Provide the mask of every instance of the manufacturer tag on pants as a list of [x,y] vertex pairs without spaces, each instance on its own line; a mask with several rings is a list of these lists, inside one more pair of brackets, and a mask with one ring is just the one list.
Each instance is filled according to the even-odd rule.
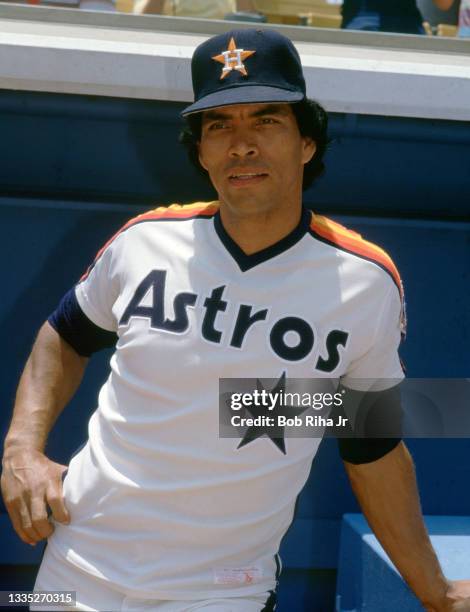
[[263,577],[262,569],[256,565],[244,568],[216,568],[213,570],[214,576],[214,584],[233,585],[246,585],[258,582]]

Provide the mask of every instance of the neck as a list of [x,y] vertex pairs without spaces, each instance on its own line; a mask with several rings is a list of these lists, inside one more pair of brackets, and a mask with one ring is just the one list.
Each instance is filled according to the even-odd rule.
[[245,213],[240,213],[226,206],[221,201],[220,216],[224,229],[245,254],[250,255],[266,248],[276,243],[289,234],[296,228],[300,221],[302,210],[301,201],[294,207],[284,208],[280,210],[270,210],[265,212]]

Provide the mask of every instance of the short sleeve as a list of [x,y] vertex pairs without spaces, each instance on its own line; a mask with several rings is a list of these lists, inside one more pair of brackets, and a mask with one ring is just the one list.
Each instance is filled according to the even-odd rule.
[[106,245],[98,254],[95,260],[75,287],[75,294],[80,307],[88,318],[97,326],[107,331],[116,332],[118,327],[116,318],[113,312],[113,307],[119,295],[120,290],[119,275],[119,267],[120,253],[123,246],[123,236],[119,236]]
[[352,391],[344,395],[343,413],[350,419],[351,435],[338,439],[339,452],[343,460],[355,464],[369,463],[379,459],[393,450],[401,442],[401,430],[402,416],[399,383],[405,378],[398,351],[405,329],[404,297],[395,284],[391,284],[378,313],[376,327],[372,342],[368,350],[352,362],[345,375],[341,379],[342,386]]
[[390,287],[386,294],[376,318],[376,328],[370,345],[366,352],[352,361],[341,381],[343,386],[352,389],[362,391],[370,390],[381,391],[396,385],[404,378],[404,373],[398,350],[404,331],[404,314],[403,299],[396,285],[390,281]]

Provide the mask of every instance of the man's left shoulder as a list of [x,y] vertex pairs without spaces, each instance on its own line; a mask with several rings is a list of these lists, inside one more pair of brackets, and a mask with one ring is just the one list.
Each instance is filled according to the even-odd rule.
[[309,229],[311,234],[318,240],[328,245],[353,261],[364,264],[361,268],[369,272],[371,282],[375,279],[376,283],[390,278],[397,288],[401,298],[403,298],[403,284],[398,270],[391,256],[380,246],[366,239],[359,233],[323,215],[313,214]]

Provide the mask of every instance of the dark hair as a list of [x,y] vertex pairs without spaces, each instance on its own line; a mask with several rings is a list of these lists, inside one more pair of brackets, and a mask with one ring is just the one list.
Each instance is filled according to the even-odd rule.
[[[323,159],[328,143],[327,134],[328,120],[327,113],[321,105],[312,99],[305,99],[299,102],[291,104],[301,135],[305,137],[310,137],[316,144],[316,151],[311,160],[304,166],[303,185],[303,190],[307,189],[325,170]],[[202,119],[202,112],[187,115],[185,125],[180,134],[179,140],[186,148],[190,161],[205,177],[209,178],[206,170],[200,165],[198,153],[198,143],[201,137]]]

